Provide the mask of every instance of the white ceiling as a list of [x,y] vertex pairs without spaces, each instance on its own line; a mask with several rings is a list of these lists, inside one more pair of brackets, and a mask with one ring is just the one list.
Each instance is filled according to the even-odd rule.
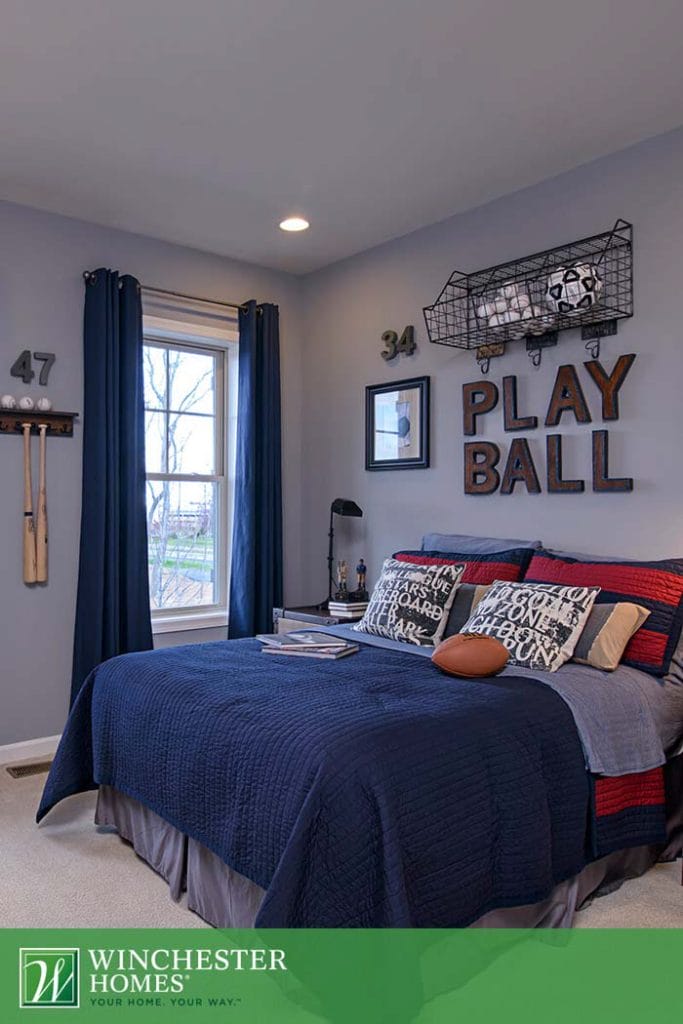
[[[683,3],[674,0],[333,0],[3,0],[0,25],[0,197],[301,274],[683,123]],[[290,213],[302,213],[312,222],[309,232],[285,236],[276,225]]]

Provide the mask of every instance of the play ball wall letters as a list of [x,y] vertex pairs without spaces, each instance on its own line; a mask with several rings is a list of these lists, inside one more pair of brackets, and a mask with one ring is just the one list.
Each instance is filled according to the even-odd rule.
[[[558,369],[549,399],[543,425],[553,431],[545,435],[545,473],[539,472],[526,437],[514,437],[506,455],[499,444],[483,440],[467,441],[464,445],[464,491],[472,495],[512,494],[518,484],[530,494],[542,493],[542,476],[546,492],[561,494],[585,492],[585,479],[565,479],[563,472],[563,436],[551,428],[561,427],[565,416],[580,425],[592,424],[593,418],[576,366],[563,364]],[[540,427],[538,417],[532,414],[522,415],[518,407],[517,376],[503,377],[502,392],[493,381],[479,380],[463,385],[463,432],[467,438],[479,433],[480,418],[495,410],[502,399],[505,432],[534,431]],[[585,374],[593,387],[591,398],[599,402],[601,421],[618,421],[620,391],[636,358],[635,353],[619,356],[610,373],[595,359],[583,363]],[[633,491],[633,478],[609,476],[609,430],[595,428],[591,432],[592,490],[598,493],[623,493]],[[571,444],[584,443],[581,438],[572,437]]]

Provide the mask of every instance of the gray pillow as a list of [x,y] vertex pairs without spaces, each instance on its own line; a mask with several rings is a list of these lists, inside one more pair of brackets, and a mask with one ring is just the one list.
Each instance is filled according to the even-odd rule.
[[443,636],[444,640],[458,633],[473,614],[478,604],[490,588],[490,584],[477,585],[464,583],[459,585],[451,607]]
[[495,554],[516,548],[536,550],[542,547],[541,541],[533,541],[513,539],[503,539],[453,534],[428,533],[423,537],[421,547],[422,551],[433,551],[445,553],[452,552],[472,554]]
[[554,556],[560,558],[570,558],[582,562],[606,562],[613,563],[625,560],[628,560],[628,556],[614,555],[599,555],[582,552],[580,553],[549,548],[546,548],[545,551]]

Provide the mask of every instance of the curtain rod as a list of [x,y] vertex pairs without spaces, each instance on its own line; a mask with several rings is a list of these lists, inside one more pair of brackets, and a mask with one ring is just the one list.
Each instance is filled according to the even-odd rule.
[[[152,294],[198,302],[240,310],[247,310],[247,305],[243,303],[236,303],[225,301],[221,301],[158,288],[141,285],[141,289],[145,292]],[[85,271],[82,276],[87,283],[94,279],[95,273],[90,271]]]

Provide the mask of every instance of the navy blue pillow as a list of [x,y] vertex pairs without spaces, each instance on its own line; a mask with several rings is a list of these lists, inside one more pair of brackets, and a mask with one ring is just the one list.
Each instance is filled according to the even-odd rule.
[[466,564],[461,583],[478,584],[490,584],[497,580],[512,582],[517,582],[523,579],[527,568],[535,552],[533,548],[516,548],[491,554],[473,554],[465,552],[445,552],[434,550],[411,551],[406,549],[393,554],[394,559],[423,565]]

